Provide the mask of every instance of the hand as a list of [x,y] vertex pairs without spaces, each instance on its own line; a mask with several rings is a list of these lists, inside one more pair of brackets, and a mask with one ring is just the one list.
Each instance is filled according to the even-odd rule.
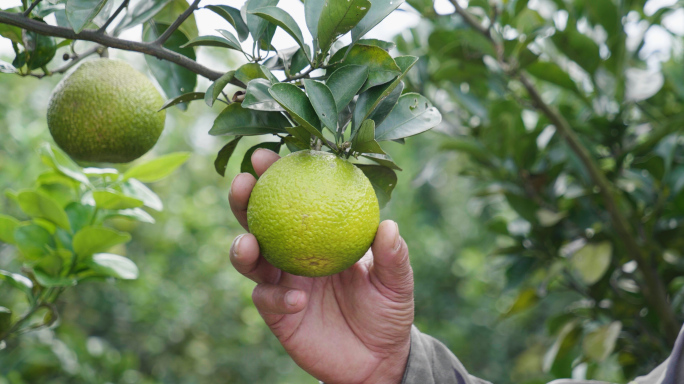
[[[406,244],[400,236],[397,224],[392,221],[384,221],[380,225],[370,251],[359,261],[347,270],[332,276],[312,278],[292,275],[275,268],[260,255],[257,239],[250,233],[237,236],[230,250],[230,260],[238,271],[258,284],[252,294],[253,301],[263,319],[294,361],[307,372],[327,384],[342,383],[400,383],[405,369],[410,347],[410,329],[414,318],[413,277]],[[243,227],[247,229],[247,202],[257,179],[247,173],[240,173],[232,182],[229,199],[232,211]],[[252,155],[254,170],[260,175],[280,157],[273,152],[261,148]]]

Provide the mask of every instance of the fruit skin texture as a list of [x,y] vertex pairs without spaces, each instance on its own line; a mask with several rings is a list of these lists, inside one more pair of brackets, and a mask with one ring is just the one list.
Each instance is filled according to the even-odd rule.
[[163,104],[163,98],[149,79],[123,61],[107,59],[97,59],[84,62],[58,84],[52,94],[48,106],[47,120],[50,131],[56,143],[74,159],[79,161],[123,163],[132,161],[143,155],[155,145],[164,127],[165,111],[156,112]]
[[379,206],[373,187],[361,170],[349,162],[329,153],[317,151],[298,151],[277,161],[260,177],[251,194],[247,212],[249,229],[257,238],[262,255],[274,266],[292,274],[312,277],[332,275],[347,269],[362,257],[373,242],[379,223]]

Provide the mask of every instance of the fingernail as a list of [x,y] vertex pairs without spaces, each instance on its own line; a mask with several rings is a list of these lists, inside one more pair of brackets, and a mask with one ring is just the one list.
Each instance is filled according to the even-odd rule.
[[393,221],[394,227],[395,236],[394,234],[393,250],[395,251],[398,251],[401,246],[401,239],[399,231],[398,224],[397,223]]
[[286,293],[285,298],[287,305],[291,306],[295,306],[299,300],[299,296],[298,292],[293,290]]
[[231,257],[235,260],[237,260],[238,254],[238,249],[240,240],[244,237],[245,234],[240,234],[242,235],[237,236],[233,243],[233,244],[230,251],[231,255]]

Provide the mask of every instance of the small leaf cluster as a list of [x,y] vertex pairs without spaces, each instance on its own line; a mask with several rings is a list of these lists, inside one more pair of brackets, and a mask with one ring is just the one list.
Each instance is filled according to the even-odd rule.
[[[57,147],[46,144],[40,149],[40,156],[49,169],[37,176],[34,187],[5,193],[24,214],[18,218],[0,213],[0,242],[12,245],[18,249],[23,265],[22,272],[0,271],[0,279],[26,294],[29,304],[28,313],[15,317],[9,308],[0,307],[0,342],[13,334],[29,329],[50,326],[58,317],[53,303],[64,289],[85,281],[112,278],[128,280],[138,278],[138,269],[135,263],[126,257],[111,252],[112,248],[128,242],[131,238],[130,234],[114,229],[108,224],[112,219],[121,218],[144,223],[154,223],[154,219],[144,208],[159,211],[163,209],[162,200],[143,183],[157,181],[167,176],[188,159],[188,153],[175,153],[135,165],[123,173],[111,168],[81,168]],[[43,307],[50,312],[41,322],[28,325],[36,311]]]
[[[313,0],[305,2],[306,24],[314,39],[310,44],[304,40],[300,27],[285,10],[277,7],[278,0],[248,0],[242,10],[223,5],[213,5],[205,7],[221,16],[236,32],[237,36],[225,29],[218,30],[221,36],[198,36],[180,47],[184,49],[200,46],[220,47],[237,51],[245,55],[249,62],[217,79],[205,92],[186,93],[168,101],[162,109],[202,98],[211,107],[218,100],[228,104],[217,117],[209,133],[216,136],[235,136],[220,151],[215,163],[218,174],[224,175],[228,161],[242,136],[274,135],[279,142],[261,143],[249,149],[242,163],[242,172],[252,172],[249,157],[258,148],[268,148],[278,152],[284,145],[291,151],[323,148],[341,157],[368,160],[361,168],[375,186],[381,205],[387,201],[396,182],[394,171],[400,169],[380,145],[381,141],[404,142],[404,138],[424,132],[440,123],[441,115],[428,99],[417,93],[404,93],[403,79],[418,60],[415,56],[392,57],[389,53],[394,43],[373,39],[361,39],[365,34],[398,6],[401,2],[357,0]],[[275,28],[281,28],[297,42],[297,46],[279,51],[270,44]],[[243,87],[231,100],[221,98],[223,90],[230,83]],[[341,47],[336,40],[351,31],[352,43]],[[251,51],[242,45],[251,35],[252,41]]]

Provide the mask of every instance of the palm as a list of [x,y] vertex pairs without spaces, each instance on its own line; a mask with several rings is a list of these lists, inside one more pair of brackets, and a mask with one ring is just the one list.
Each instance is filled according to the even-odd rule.
[[[372,272],[372,256],[370,253],[351,268],[337,275],[318,278],[307,278],[284,273],[278,284],[306,292],[309,299],[305,309],[298,313],[286,315],[265,315],[265,320],[295,362],[308,372],[326,382],[359,382],[370,376],[374,369],[391,353],[395,351],[405,324],[411,324],[413,303],[392,301],[393,293],[381,284]],[[399,318],[395,316],[398,311],[405,314]]]

